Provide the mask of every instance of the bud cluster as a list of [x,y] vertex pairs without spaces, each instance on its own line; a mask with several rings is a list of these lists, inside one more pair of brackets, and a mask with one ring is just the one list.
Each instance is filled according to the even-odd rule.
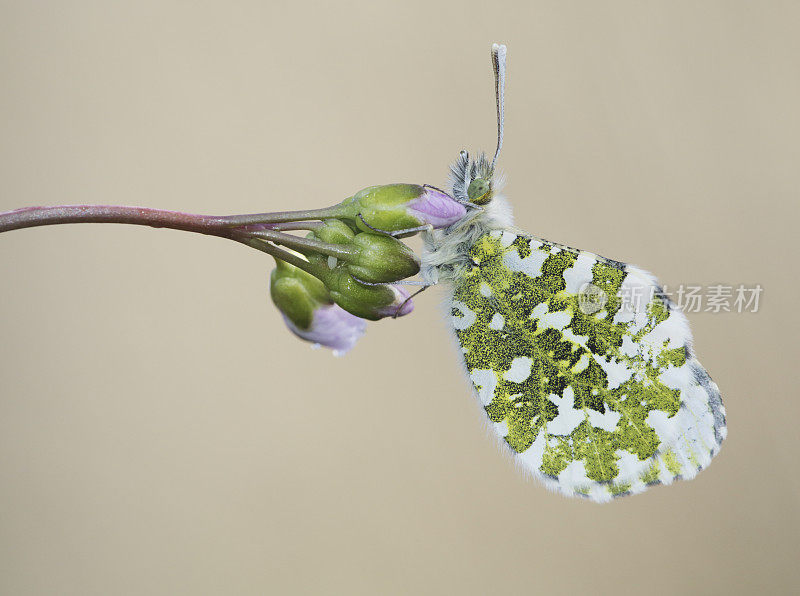
[[305,227],[311,231],[304,238],[281,233],[280,229],[303,229],[295,223],[293,228],[266,225],[256,236],[271,243],[287,246],[303,256],[274,248],[269,249],[278,265],[271,275],[271,297],[291,331],[303,339],[333,349],[335,354],[347,352],[365,331],[366,321],[406,315],[414,309],[408,292],[396,283],[419,273],[421,263],[413,251],[396,237],[410,235],[419,231],[448,227],[466,215],[465,206],[437,189],[409,184],[393,184],[366,188],[332,208],[307,213],[322,214],[319,221]]

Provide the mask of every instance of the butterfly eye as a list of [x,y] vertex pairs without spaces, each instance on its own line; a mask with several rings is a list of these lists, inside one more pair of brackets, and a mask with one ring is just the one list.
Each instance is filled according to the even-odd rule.
[[478,205],[482,205],[490,202],[492,197],[490,181],[484,178],[475,178],[469,185],[467,192],[468,197],[471,202]]

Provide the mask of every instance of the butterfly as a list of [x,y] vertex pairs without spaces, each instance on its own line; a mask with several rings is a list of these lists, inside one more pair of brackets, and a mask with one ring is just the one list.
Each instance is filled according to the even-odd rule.
[[451,168],[453,198],[471,207],[468,215],[448,228],[423,233],[422,275],[428,284],[444,284],[448,289],[449,322],[477,397],[494,432],[519,466],[556,491],[601,502],[680,479],[690,479],[710,463],[726,436],[725,412],[719,389],[695,356],[688,321],[651,275],[640,268],[532,236],[513,227],[510,203],[498,192],[501,181],[494,170],[503,141],[506,46],[495,44],[492,49],[498,124],[497,148],[491,161],[483,154],[472,160],[464,150]]

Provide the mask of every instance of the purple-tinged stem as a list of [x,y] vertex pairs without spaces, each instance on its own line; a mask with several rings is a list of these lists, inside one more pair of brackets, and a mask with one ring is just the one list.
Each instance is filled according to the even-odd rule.
[[6,212],[0,213],[0,232],[39,226],[75,223],[113,223],[143,225],[160,228],[168,228],[220,236],[220,232],[225,229],[224,217],[210,216],[138,207],[95,205],[67,205],[48,207],[28,207]]
[[[116,223],[168,228],[226,237],[226,230],[232,228],[241,228],[245,226],[324,219],[334,217],[337,208],[227,216],[210,216],[139,207],[99,205],[67,205],[56,206],[28,207],[0,213],[0,233],[17,229],[49,225],[76,223]],[[301,229],[298,223],[295,229]]]
[[[341,246],[327,243],[311,238],[304,238],[284,233],[278,230],[311,229],[321,224],[317,222],[298,223],[305,217],[321,216],[331,210],[320,210],[226,217],[202,215],[138,207],[95,205],[71,205],[73,206],[31,207],[0,213],[0,232],[39,226],[75,223],[112,223],[142,225],[159,228],[169,228],[232,239],[287,261],[309,271],[314,268],[306,261],[273,245],[280,244],[306,254],[319,253],[342,258],[353,256],[353,251]],[[231,222],[247,221],[252,222],[258,218],[259,223],[251,223],[236,227]],[[283,219],[287,223],[272,224],[273,214],[278,219]],[[295,218],[292,223],[286,218]]]

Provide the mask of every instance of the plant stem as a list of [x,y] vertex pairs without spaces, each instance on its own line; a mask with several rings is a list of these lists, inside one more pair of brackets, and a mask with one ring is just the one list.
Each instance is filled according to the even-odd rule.
[[238,227],[237,230],[248,232],[261,231],[265,230],[286,231],[315,230],[324,225],[322,221],[298,221],[296,222],[289,222],[270,224],[255,224]]
[[[138,207],[98,205],[69,205],[49,207],[29,207],[0,213],[0,233],[18,229],[50,225],[80,223],[112,223],[142,225],[158,228],[167,228],[205,234],[234,240],[288,262],[314,275],[325,274],[318,267],[294,254],[279,248],[274,244],[281,244],[304,254],[319,253],[340,258],[352,257],[354,253],[345,247],[283,233],[279,230],[315,229],[321,222],[296,223],[308,219],[329,218],[335,208],[292,212],[284,212],[234,216],[212,216]],[[267,227],[274,224],[275,228]]]
[[304,238],[271,230],[258,230],[260,231],[246,232],[249,236],[262,239],[291,248],[305,254],[309,252],[316,253],[321,253],[330,256],[346,259],[355,255],[354,251],[341,246],[324,242],[310,238]]
[[0,233],[17,229],[49,225],[76,223],[113,223],[143,225],[159,228],[168,228],[226,237],[226,230],[252,225],[327,219],[335,216],[339,212],[336,207],[312,210],[225,216],[210,216],[139,207],[100,205],[64,205],[54,206],[28,207],[0,213]]
[[0,213],[0,232],[39,226],[73,223],[114,223],[144,225],[160,228],[164,227],[169,228],[206,234],[217,235],[225,226],[225,218],[138,207],[95,205],[67,205],[48,207],[29,207]]
[[328,208],[309,210],[236,215],[222,217],[223,225],[230,227],[240,227],[254,224],[292,222],[308,220],[320,220],[334,218],[341,215],[339,206],[334,206]]
[[270,255],[277,259],[279,259],[291,264],[314,276],[318,277],[320,273],[319,268],[295,254],[280,248],[262,239],[242,235],[234,234],[232,239]]

